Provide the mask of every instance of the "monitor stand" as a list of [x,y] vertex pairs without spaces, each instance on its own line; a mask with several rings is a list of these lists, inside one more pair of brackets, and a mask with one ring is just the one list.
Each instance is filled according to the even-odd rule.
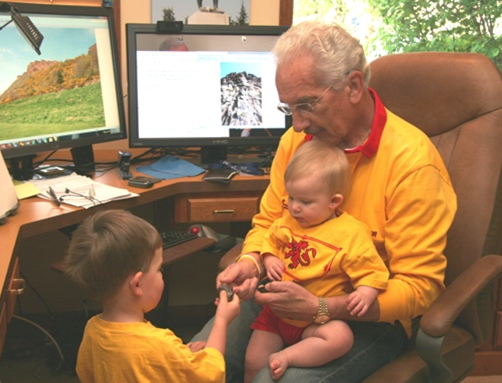
[[59,172],[51,172],[48,166],[35,167],[33,162],[37,155],[29,155],[7,159],[4,160],[8,163],[10,173],[15,180],[25,181],[33,179],[34,177],[43,178],[49,178],[67,175],[74,171],[78,174],[88,176],[92,174],[95,170],[95,165],[92,145],[77,147],[70,149],[74,166],[66,170]]
[[35,174],[35,170],[33,164],[33,159],[37,156],[33,155],[20,156],[22,157],[10,158],[5,160],[8,164],[9,170],[12,176],[15,180],[23,181],[32,179]]
[[263,154],[249,154],[243,153],[242,155],[229,153],[228,154],[226,146],[208,146],[204,147],[201,147],[200,156],[201,157],[194,160],[190,160],[192,163],[205,169],[209,169],[211,164],[219,164],[223,159],[233,164],[240,164],[255,163],[260,168],[264,163],[266,167],[270,167],[272,156],[271,152],[264,151]]
[[227,159],[227,146],[201,146],[201,163],[204,167],[204,165],[216,164],[223,160]]

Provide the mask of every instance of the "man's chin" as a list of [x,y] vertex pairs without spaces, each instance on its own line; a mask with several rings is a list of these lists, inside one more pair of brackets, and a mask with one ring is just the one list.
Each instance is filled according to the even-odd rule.
[[317,128],[312,128],[310,129],[306,129],[304,132],[309,135],[311,135],[315,137],[319,136],[323,131],[323,129]]
[[339,140],[334,137],[330,135],[323,129],[320,129],[306,133],[311,134],[315,140],[318,140],[326,143],[331,145],[338,146],[339,144]]

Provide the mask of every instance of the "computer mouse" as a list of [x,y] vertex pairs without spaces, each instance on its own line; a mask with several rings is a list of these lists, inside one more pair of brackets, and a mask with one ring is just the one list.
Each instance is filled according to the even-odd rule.
[[215,240],[217,243],[220,239],[220,235],[213,229],[208,226],[200,224],[194,224],[196,225],[191,225],[189,228],[189,232],[195,234],[196,234],[200,237],[206,237]]

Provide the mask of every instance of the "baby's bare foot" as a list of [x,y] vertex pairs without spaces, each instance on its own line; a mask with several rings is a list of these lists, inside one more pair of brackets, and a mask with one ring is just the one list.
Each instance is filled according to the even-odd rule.
[[288,366],[288,362],[287,357],[285,352],[279,352],[270,355],[269,360],[269,366],[273,380],[278,380],[285,372]]

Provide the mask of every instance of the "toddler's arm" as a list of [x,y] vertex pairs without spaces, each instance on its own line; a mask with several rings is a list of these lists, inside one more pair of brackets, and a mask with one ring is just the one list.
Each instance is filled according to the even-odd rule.
[[365,314],[378,295],[379,290],[372,287],[366,286],[358,286],[355,291],[350,294],[347,299],[347,308],[352,316],[356,315],[361,316]]
[[279,281],[282,279],[282,275],[284,270],[284,264],[279,258],[274,255],[266,252],[263,256],[263,263],[267,272],[267,276],[270,280],[275,281]]
[[220,296],[217,300],[217,306],[213,327],[206,343],[206,347],[214,348],[219,351],[224,355],[227,335],[227,328],[231,321],[237,317],[240,311],[240,301],[238,295],[234,293],[232,301],[228,302],[226,292],[224,291],[220,291]]

